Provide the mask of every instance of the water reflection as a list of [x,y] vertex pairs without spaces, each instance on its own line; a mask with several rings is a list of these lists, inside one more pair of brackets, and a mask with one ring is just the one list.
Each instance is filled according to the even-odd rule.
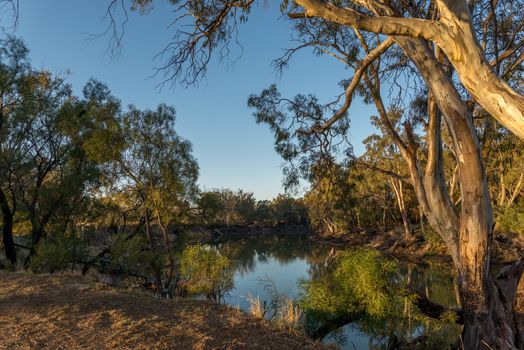
[[[271,281],[279,294],[298,299],[301,291],[298,284],[299,279],[318,280],[329,275],[333,265],[333,256],[337,254],[332,248],[310,242],[306,236],[264,236],[253,238],[218,243],[213,246],[231,260],[234,273],[235,287],[225,301],[232,306],[238,306],[245,311],[249,310],[248,295],[258,295],[261,299],[269,303],[273,293],[267,289],[267,281]],[[430,346],[444,349],[455,342],[460,330],[456,326],[423,318],[406,304],[402,311],[402,317],[388,320],[372,326],[359,322],[344,325],[325,338],[324,342],[336,343],[345,349],[382,349],[401,348],[407,345],[410,349]],[[393,284],[400,285],[411,285],[424,294],[428,299],[448,307],[458,306],[456,295],[456,281],[449,265],[441,262],[429,260],[422,265],[406,261],[396,261],[396,270],[388,276]]]

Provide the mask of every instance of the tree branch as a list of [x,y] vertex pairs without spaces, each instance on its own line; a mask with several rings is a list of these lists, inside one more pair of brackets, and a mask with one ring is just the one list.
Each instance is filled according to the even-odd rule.
[[408,184],[412,184],[411,183],[408,177],[403,176],[392,171],[387,170],[368,163],[361,160],[362,159],[355,158],[354,160],[357,164],[365,167],[366,168],[376,171],[393,178],[404,182]]
[[[89,268],[93,265],[101,258],[105,255],[111,252],[111,250],[113,246],[109,246],[105,248],[100,252],[100,253],[86,262],[82,270],[82,275],[84,275],[88,272]],[[143,217],[142,217],[139,223],[135,229],[127,236],[124,239],[124,241],[127,241],[137,234],[140,230],[144,224],[145,221]]]
[[423,314],[429,317],[436,319],[440,319],[446,313],[451,312],[455,314],[455,322],[458,324],[463,324],[463,314],[462,310],[449,309],[440,304],[431,301],[422,293],[413,288],[409,288],[410,292],[415,293],[415,299],[414,303]]
[[351,105],[353,97],[354,91],[358,86],[364,73],[371,63],[387,50],[390,47],[394,44],[394,40],[389,37],[374,49],[368,53],[366,57],[362,60],[359,66],[355,71],[352,80],[346,89],[345,94],[345,102],[337,112],[328,120],[324,124],[318,128],[314,128],[312,131],[316,132],[320,132],[324,131],[330,127],[338,120],[343,117]]
[[437,21],[413,18],[406,18],[383,16],[373,16],[365,15],[353,9],[337,6],[331,3],[318,0],[295,0],[295,3],[302,7],[306,10],[304,14],[291,14],[291,18],[298,15],[298,18],[317,17],[325,19],[336,23],[371,32],[388,35],[394,35],[416,37],[428,40],[433,40],[439,36],[440,32]]

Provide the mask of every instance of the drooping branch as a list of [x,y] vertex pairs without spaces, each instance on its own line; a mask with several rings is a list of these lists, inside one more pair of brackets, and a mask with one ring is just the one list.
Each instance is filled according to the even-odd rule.
[[318,128],[313,129],[314,132],[321,132],[326,130],[334,124],[338,120],[344,116],[350,107],[352,102],[353,96],[356,89],[359,85],[363,75],[371,63],[383,54],[387,49],[393,45],[394,41],[391,37],[387,39],[367,54],[365,58],[361,62],[359,66],[355,71],[352,79],[345,91],[345,102],[337,112],[328,120],[324,124]]
[[[463,315],[462,310],[450,309],[443,306],[430,300],[423,294],[413,288],[409,288],[409,292],[415,296],[414,303],[422,314],[434,319],[441,319],[446,314],[450,313],[455,315],[454,319],[456,324],[463,324]],[[352,323],[362,318],[362,315],[356,314],[342,313],[324,321],[324,323],[309,335],[316,340],[321,340],[327,336],[330,333],[344,326]]]
[[330,333],[334,331],[359,319],[358,315],[341,314],[323,322],[322,325],[309,335],[313,340],[321,340],[327,336]]

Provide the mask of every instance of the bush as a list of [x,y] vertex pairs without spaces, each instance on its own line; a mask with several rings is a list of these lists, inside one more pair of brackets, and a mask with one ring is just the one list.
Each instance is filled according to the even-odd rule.
[[453,324],[455,315],[451,313],[446,314],[439,320],[432,319],[422,314],[415,304],[415,296],[409,292],[398,265],[395,261],[381,257],[378,252],[366,249],[344,251],[337,256],[332,273],[319,279],[301,281],[301,295],[300,304],[303,316],[303,329],[312,336],[321,336],[350,322],[360,330],[377,339],[395,338],[401,342],[411,342],[415,333],[426,346],[421,348],[448,348],[460,332],[460,329]]
[[116,240],[111,249],[109,267],[114,270],[131,271],[141,271],[151,267],[158,268],[161,264],[159,254],[151,251],[149,248],[149,244],[144,236],[138,235],[126,240],[124,237],[120,237]]
[[30,261],[30,268],[36,272],[48,272],[52,273],[58,271],[62,271],[70,267],[79,261],[84,261],[86,257],[86,248],[81,239],[74,235],[56,234],[40,242],[36,247],[35,254]]
[[412,298],[403,286],[392,283],[392,276],[398,267],[395,262],[383,258],[375,251],[364,249],[356,249],[343,252],[337,256],[332,273],[318,279],[304,280],[300,282],[301,294],[299,303],[304,316],[304,331],[313,336],[326,324],[338,323],[340,318],[350,320],[362,330],[374,334],[376,329],[382,329],[388,320],[397,320],[402,316],[403,308],[412,303]]
[[404,291],[390,283],[390,276],[396,269],[396,264],[392,261],[380,257],[379,253],[365,249],[344,251],[337,257],[336,266],[331,277],[322,278],[318,280],[303,281],[301,284],[302,290],[301,306],[306,309],[332,313],[342,310],[356,314],[366,314],[372,317],[385,318],[396,316],[398,311],[395,307],[395,301],[403,301],[406,295]]
[[497,224],[496,229],[505,232],[511,232],[520,234],[524,234],[524,199],[522,199],[508,208],[498,211],[496,217],[496,222]]
[[229,267],[230,263],[228,258],[209,248],[199,245],[194,245],[186,248],[183,252],[180,259],[180,273],[182,277],[186,282],[185,288],[190,295],[203,295],[210,299],[217,301],[221,299],[225,294],[234,287],[233,274]]

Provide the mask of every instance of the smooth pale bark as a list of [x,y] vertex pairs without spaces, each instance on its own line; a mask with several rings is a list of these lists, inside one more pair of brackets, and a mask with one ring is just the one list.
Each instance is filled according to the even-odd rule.
[[428,102],[428,113],[429,117],[427,133],[428,157],[425,170],[424,183],[424,188],[426,192],[427,201],[429,202],[430,212],[426,214],[432,224],[435,223],[437,230],[444,239],[452,253],[456,265],[460,264],[460,258],[458,250],[458,245],[457,234],[460,229],[460,225],[459,218],[454,208],[448,191],[446,185],[444,172],[443,155],[441,132],[441,114],[432,95]]
[[421,38],[435,42],[444,52],[457,72],[461,81],[475,99],[485,110],[519,138],[524,141],[524,97],[516,92],[493,71],[474,35],[469,9],[466,1],[448,0],[439,0],[437,3],[441,16],[438,21],[397,17],[395,11],[387,5],[378,1],[356,1],[361,5],[375,12],[375,16],[364,15],[352,9],[342,7],[320,0],[295,0],[295,3],[303,7],[306,11],[304,17],[319,17],[336,23],[371,32],[388,35]]
[[[431,97],[429,104],[430,119],[428,127],[428,161],[423,179],[419,169],[416,154],[416,145],[413,139],[405,144],[392,126],[376,88],[374,97],[381,121],[398,146],[408,165],[416,194],[422,208],[431,224],[444,239],[459,273],[459,282],[461,301],[464,312],[464,326],[463,341],[466,349],[477,349],[487,345],[499,349],[510,348],[516,345],[519,340],[512,304],[502,302],[511,299],[511,287],[503,291],[497,287],[490,273],[489,253],[492,234],[492,210],[478,140],[472,124],[472,117],[465,103],[461,99],[449,77],[441,68],[432,51],[424,41],[403,37],[394,38],[417,66],[430,89]],[[456,154],[462,201],[460,216],[455,213],[447,190],[442,168],[442,157],[440,131],[441,125],[439,109],[443,113],[453,140],[453,147]],[[411,134],[408,124],[406,134]]]
[[395,193],[397,199],[397,203],[400,211],[403,223],[405,238],[410,238],[412,234],[412,230],[411,225],[407,211],[405,205],[403,189],[403,184],[401,180],[391,179],[390,181]]
[[[453,141],[453,148],[457,161],[462,202],[460,211],[458,235],[454,228],[447,232],[439,225],[448,218],[452,218],[453,207],[447,205],[447,200],[430,200],[429,188],[421,185],[413,147],[405,147],[405,155],[414,180],[414,187],[423,209],[429,211],[428,219],[432,225],[437,221],[435,228],[445,240],[459,273],[459,286],[464,315],[464,323],[463,342],[466,349],[478,349],[484,347],[502,349],[522,346],[523,333],[519,333],[518,323],[514,317],[519,314],[514,309],[513,302],[516,288],[515,279],[518,281],[523,268],[515,268],[515,276],[505,276],[494,279],[490,270],[490,248],[492,237],[492,209],[478,140],[472,121],[472,115],[456,90],[450,78],[443,70],[432,51],[424,40],[409,38],[405,36],[396,36],[395,40],[417,67],[431,94],[432,99],[444,116]],[[445,182],[432,175],[426,168],[426,176],[432,181],[436,181],[437,185],[432,193],[440,193],[445,196]],[[431,165],[431,152],[436,150],[431,145],[435,128],[430,128],[428,132],[429,161]],[[384,5],[379,11],[388,11]],[[430,113],[432,108],[430,99]]]
[[[436,157],[429,157],[428,165],[425,174],[420,170],[417,158],[417,148],[414,142],[407,144],[403,141],[393,126],[388,116],[380,94],[380,87],[378,83],[372,84],[366,74],[365,76],[368,88],[372,91],[372,95],[381,121],[387,132],[392,138],[399,149],[402,156],[407,163],[410,174],[411,181],[418,201],[423,212],[432,226],[443,238],[450,252],[452,258],[456,266],[460,266],[460,261],[458,247],[458,241],[459,221],[457,216],[452,207],[448,205],[450,200],[441,200],[447,196],[447,191],[443,182],[443,171],[438,168],[441,164]],[[430,147],[437,147],[439,139],[434,136],[437,143],[427,140]],[[428,133],[436,132],[434,127],[441,124],[429,122],[433,129],[430,128]],[[430,150],[430,153],[439,154],[436,150]],[[432,158],[436,163],[432,164]]]
[[446,120],[453,142],[454,149],[457,156],[462,203],[459,217],[460,223],[458,235],[458,263],[460,292],[464,315],[464,324],[463,341],[466,349],[479,349],[486,345],[499,349],[510,348],[515,345],[517,338],[512,308],[504,305],[490,273],[490,249],[492,234],[492,211],[485,174],[480,152],[480,148],[472,121],[471,115],[465,103],[463,102],[450,79],[441,68],[427,44],[421,40],[399,37],[397,41],[418,68],[430,90],[435,102]]
[[437,45],[441,47],[456,70],[461,81],[477,102],[490,114],[509,130],[524,141],[524,97],[516,92],[492,70],[491,66],[487,61],[473,31],[470,12],[466,1],[446,0],[438,0],[437,4],[441,14],[439,22],[441,35],[435,38]]

